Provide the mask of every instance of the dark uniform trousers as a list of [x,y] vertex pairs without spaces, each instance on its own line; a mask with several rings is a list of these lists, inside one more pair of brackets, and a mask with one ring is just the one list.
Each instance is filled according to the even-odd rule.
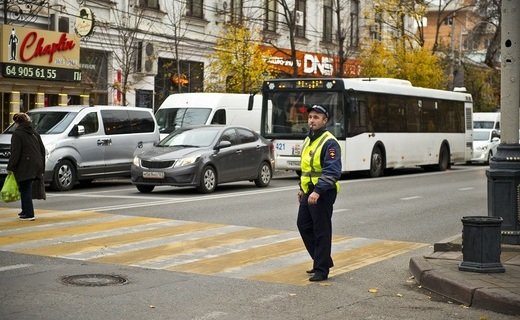
[[338,192],[334,188],[320,194],[316,205],[308,205],[307,200],[308,195],[304,195],[300,203],[297,220],[297,226],[306,248],[314,262],[313,267],[316,273],[328,276],[329,272],[329,268],[333,266],[333,261],[331,257],[332,229],[332,220],[333,206]]

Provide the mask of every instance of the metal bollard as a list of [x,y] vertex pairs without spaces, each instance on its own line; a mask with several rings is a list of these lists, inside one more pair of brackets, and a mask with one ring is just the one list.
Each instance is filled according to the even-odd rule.
[[463,260],[459,265],[459,270],[483,273],[499,273],[506,271],[500,261],[501,249],[501,229],[502,217],[474,216],[468,216],[461,219],[463,224],[462,243]]

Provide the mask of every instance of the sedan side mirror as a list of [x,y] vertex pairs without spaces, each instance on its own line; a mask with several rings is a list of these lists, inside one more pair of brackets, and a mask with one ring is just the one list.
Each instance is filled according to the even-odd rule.
[[215,149],[220,149],[230,147],[232,145],[230,141],[222,140],[224,141],[220,141],[218,145],[217,145]]

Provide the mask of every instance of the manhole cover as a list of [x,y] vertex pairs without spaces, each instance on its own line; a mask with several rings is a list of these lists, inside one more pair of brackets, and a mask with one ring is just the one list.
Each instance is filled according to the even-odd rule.
[[129,282],[127,279],[121,276],[116,275],[98,274],[84,274],[80,275],[65,276],[61,280],[62,282],[69,285],[81,286],[94,287],[102,286],[123,285]]

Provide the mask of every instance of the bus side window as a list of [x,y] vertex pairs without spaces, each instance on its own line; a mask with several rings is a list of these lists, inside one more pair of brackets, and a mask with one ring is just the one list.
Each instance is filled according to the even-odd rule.
[[420,108],[417,99],[413,98],[409,98],[406,102],[406,127],[408,132],[419,132],[420,130],[420,121],[419,123],[420,115]]
[[366,101],[358,99],[357,103],[357,107],[352,109],[348,119],[348,136],[354,136],[367,131],[367,106]]
[[216,111],[211,122],[211,124],[226,124],[226,110],[224,109],[220,109]]

